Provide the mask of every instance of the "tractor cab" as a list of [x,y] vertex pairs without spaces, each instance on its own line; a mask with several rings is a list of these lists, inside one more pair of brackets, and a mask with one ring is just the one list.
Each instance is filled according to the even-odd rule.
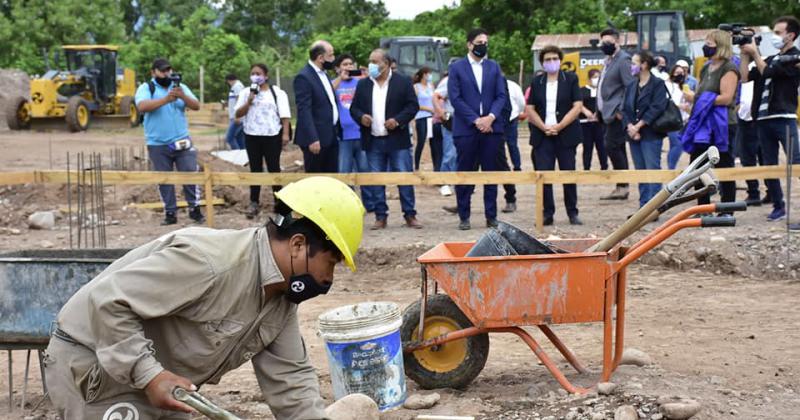
[[645,11],[641,12],[635,12],[639,49],[648,50],[655,55],[663,55],[671,65],[682,59],[692,63],[692,54],[684,20],[684,11]]
[[117,55],[118,47],[103,45],[65,45],[63,49],[68,72],[85,80],[87,89],[91,91],[99,101],[107,102],[115,97],[117,88],[116,84],[117,70]]

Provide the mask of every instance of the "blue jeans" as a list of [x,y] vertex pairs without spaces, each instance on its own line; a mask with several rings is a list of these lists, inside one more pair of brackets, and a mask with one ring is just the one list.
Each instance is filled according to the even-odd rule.
[[[197,150],[193,147],[190,149],[180,151],[172,150],[166,145],[153,146],[147,145],[148,153],[154,171],[162,171],[167,172],[175,170],[182,172],[194,172],[198,171],[197,156]],[[175,214],[177,210],[177,205],[174,185],[160,184],[158,188],[164,206],[165,212]],[[195,185],[184,185],[183,188],[185,199],[190,207],[196,207],[201,194],[199,186]]]
[[229,126],[227,130],[225,140],[232,150],[245,149],[245,140],[243,128],[243,123],[237,123],[231,118]]
[[457,154],[453,139],[452,131],[449,130],[442,125],[442,160],[440,168],[440,172],[449,172],[456,171],[457,165]]
[[505,141],[514,171],[521,171],[521,158],[518,143],[518,120],[516,117],[506,125],[505,132]]
[[[373,138],[370,150],[366,152],[370,172],[413,172],[413,160],[410,147],[393,150],[386,140],[379,138]],[[385,185],[367,187],[371,192],[371,199],[374,204],[374,209],[376,220],[387,220],[389,210],[386,202]],[[414,186],[398,186],[402,211],[405,217],[416,216]]]
[[678,163],[683,153],[681,141],[681,131],[676,131],[668,133],[669,143],[669,148],[667,158],[668,170],[676,169]]
[[[779,143],[783,148],[785,153],[788,155],[786,133],[787,127],[789,132],[789,137],[792,143],[792,156],[789,160],[794,164],[800,164],[800,146],[798,143],[797,125],[795,120],[786,118],[779,118],[775,119],[760,120],[756,122],[763,160],[764,165],[779,165]],[[774,208],[782,208],[785,206],[781,184],[779,179],[766,179],[765,183]]]
[[[630,141],[630,148],[635,168],[638,169],[661,169],[661,150],[663,139],[643,139],[636,141]],[[660,191],[662,187],[662,183],[639,183],[639,204],[641,208]]]
[[[366,152],[362,148],[362,142],[360,138],[353,140],[344,140],[339,142],[339,150],[338,163],[339,173],[352,173],[350,172],[366,173],[370,170]],[[367,187],[360,187],[362,201],[366,210],[370,212],[374,211],[374,201],[372,198],[372,191]]]

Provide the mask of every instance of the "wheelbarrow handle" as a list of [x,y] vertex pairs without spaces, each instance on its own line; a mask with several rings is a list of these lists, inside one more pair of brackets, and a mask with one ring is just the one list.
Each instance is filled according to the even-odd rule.
[[191,392],[179,387],[175,387],[172,392],[173,398],[188,405],[207,417],[213,420],[243,420],[224,409],[219,407],[209,400],[197,392]]
[[736,226],[736,221],[735,217],[731,216],[717,216],[713,217],[709,216],[709,217],[700,217],[701,227],[705,228],[710,227],[732,227]]
[[734,202],[716,203],[716,211],[718,212],[727,213],[741,211],[746,211],[748,207],[746,202],[742,201]]

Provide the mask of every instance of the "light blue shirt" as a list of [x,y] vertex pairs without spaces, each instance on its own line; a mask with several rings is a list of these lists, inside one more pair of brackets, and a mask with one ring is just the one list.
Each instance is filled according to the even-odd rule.
[[[144,125],[146,144],[152,146],[164,146],[189,137],[188,123],[185,114],[185,103],[181,98],[176,101],[166,104],[152,111],[144,113]],[[152,80],[155,90],[151,97],[149,84],[145,83],[139,86],[135,95],[135,102],[137,106],[141,101],[162,98],[168,95],[168,90]],[[181,87],[187,96],[197,100],[189,88],[181,83]]]

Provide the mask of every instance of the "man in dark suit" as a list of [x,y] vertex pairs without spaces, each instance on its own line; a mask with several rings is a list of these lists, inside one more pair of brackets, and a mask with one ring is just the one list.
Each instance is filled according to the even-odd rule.
[[[502,116],[503,110],[508,102],[506,81],[499,66],[495,61],[487,59],[488,49],[488,35],[485,30],[478,28],[470,31],[467,36],[468,56],[449,65],[448,94],[454,109],[453,122],[453,135],[457,153],[457,171],[475,171],[478,167],[485,171],[494,171],[498,169],[498,150],[501,144],[505,127],[507,123]],[[459,229],[466,230],[470,229],[470,215],[471,195],[474,190],[474,185],[457,185],[456,192],[460,222]],[[497,185],[484,185],[484,204],[487,227],[497,227]]]
[[332,85],[325,71],[334,69],[334,50],[332,45],[325,41],[317,41],[310,47],[308,64],[298,74],[293,81],[297,111],[297,122],[295,142],[303,150],[305,171],[309,173],[317,173],[321,172],[332,173],[338,172],[338,137],[341,131],[339,123],[338,106]]
[[[597,106],[599,112],[605,125],[605,147],[614,169],[616,170],[629,169],[626,148],[626,134],[621,121],[622,117],[621,109],[626,86],[630,85],[634,79],[631,73],[631,56],[620,48],[620,34],[616,29],[608,28],[601,32],[601,49],[607,57],[603,67],[598,85]],[[601,199],[628,199],[628,183],[619,183],[611,194]]]
[[[368,69],[369,77],[359,81],[350,110],[351,117],[360,124],[361,135],[371,172],[413,172],[410,134],[408,125],[414,118],[419,108],[418,100],[410,78],[391,71],[390,63],[384,50],[376,49],[370,54]],[[416,220],[415,199],[413,186],[399,186],[400,200],[406,226],[419,229],[423,226]],[[376,220],[371,230],[385,229],[387,225],[388,211],[385,193],[385,186],[371,186]]]

